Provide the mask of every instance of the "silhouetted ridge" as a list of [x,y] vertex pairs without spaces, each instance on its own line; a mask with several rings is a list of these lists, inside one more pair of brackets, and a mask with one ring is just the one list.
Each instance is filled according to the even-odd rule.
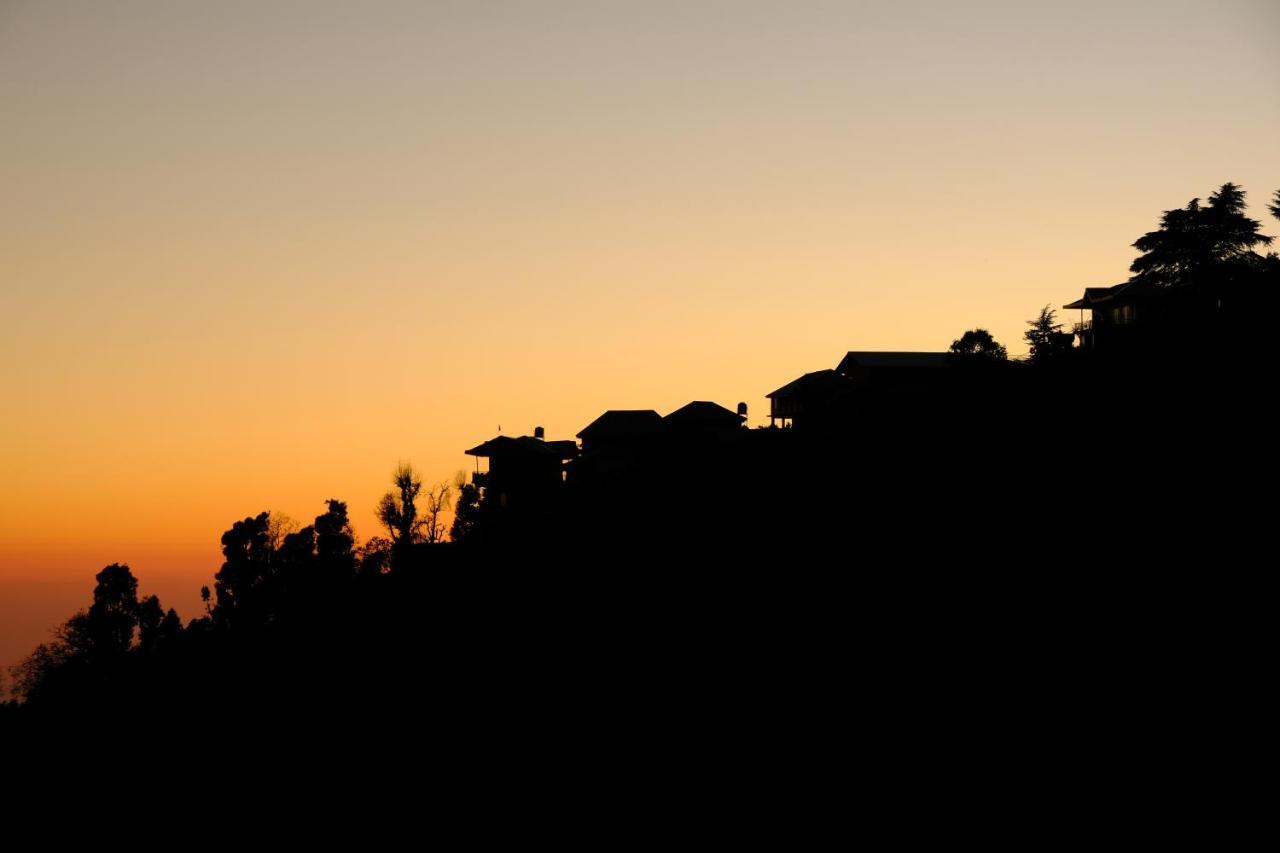
[[285,720],[322,717],[377,728],[392,716],[407,722],[427,708],[458,742],[487,739],[511,724],[549,736],[577,728],[614,740],[672,717],[740,727],[744,739],[759,726],[822,732],[819,742],[863,723],[902,738],[937,721],[977,738],[1060,730],[1110,736],[1089,709],[1101,702],[1136,715],[1161,713],[1185,668],[1228,681],[1243,677],[1266,597],[1237,591],[1270,527],[1270,507],[1251,486],[1276,474],[1271,410],[1280,258],[1251,251],[1268,242],[1242,213],[1242,191],[1225,184],[1208,204],[1165,213],[1161,229],[1139,239],[1133,278],[1067,304],[1082,320],[1068,333],[1047,305],[1027,325],[1028,359],[1012,359],[986,329],[969,329],[945,352],[844,352],[835,367],[810,371],[770,392],[769,426],[750,428],[744,415],[709,400],[693,401],[661,417],[655,409],[607,410],[571,439],[498,435],[463,452],[477,459],[473,476],[428,487],[410,464],[398,465],[376,511],[385,532],[357,546],[345,503],[333,499],[307,527],[266,511],[235,521],[221,538],[223,561],[204,596],[206,613],[184,624],[154,596],[139,601],[131,569],[116,563],[99,572],[91,602],[13,672],[9,719]]

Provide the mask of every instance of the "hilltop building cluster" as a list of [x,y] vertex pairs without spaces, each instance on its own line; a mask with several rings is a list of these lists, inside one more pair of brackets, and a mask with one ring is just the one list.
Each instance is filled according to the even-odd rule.
[[[1255,291],[1161,286],[1140,278],[1110,287],[1092,287],[1062,308],[1080,312],[1079,322],[1063,337],[1075,343],[1045,371],[1026,361],[977,360],[952,352],[847,352],[834,367],[809,372],[767,394],[769,426],[749,430],[745,402],[732,409],[711,401],[694,401],[663,416],[653,409],[608,410],[578,432],[574,440],[547,440],[540,426],[532,435],[498,436],[465,451],[477,459],[473,482],[495,506],[510,510],[553,510],[570,501],[580,508],[631,502],[641,492],[653,493],[662,479],[699,471],[701,481],[728,489],[742,470],[783,472],[786,465],[854,458],[873,446],[894,446],[919,457],[945,437],[973,436],[983,420],[1023,416],[1034,410],[1042,430],[1090,429],[1094,413],[1121,408],[1131,399],[1135,366],[1141,366],[1149,388],[1166,382],[1173,365],[1193,361],[1203,368],[1210,358],[1251,337],[1240,330],[1256,319],[1259,296]],[[1094,412],[1063,411],[1061,394],[1091,393],[1099,404]],[[923,439],[912,448],[904,444],[912,434]]]
[[542,427],[519,437],[500,435],[464,451],[477,459],[472,483],[487,490],[500,507],[515,508],[555,504],[564,490],[598,492],[611,483],[627,482],[680,460],[753,462],[793,437],[805,438],[854,431],[874,420],[935,409],[962,388],[968,393],[993,385],[1009,386],[1026,367],[1012,362],[990,370],[969,370],[949,352],[848,352],[834,368],[808,373],[765,395],[770,403],[769,428],[747,429],[747,403],[731,409],[711,401],[693,401],[663,416],[654,410],[608,410],[578,432],[575,440],[546,440]]

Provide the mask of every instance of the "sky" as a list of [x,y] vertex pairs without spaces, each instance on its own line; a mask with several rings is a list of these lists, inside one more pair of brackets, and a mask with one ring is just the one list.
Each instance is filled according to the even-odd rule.
[[1135,238],[1156,227],[1160,214],[1231,181],[1243,185],[1266,233],[1280,234],[1262,204],[1280,185],[1280,5],[1271,0],[700,2],[326,2],[76,2],[0,0],[0,667],[17,661],[91,597],[94,574],[110,562],[127,562],[148,592],[190,619],[220,562],[219,537],[235,520],[269,509],[309,522],[331,497],[347,501],[360,539],[380,532],[372,511],[399,460],[411,461],[430,484],[472,465],[462,451],[501,432],[569,438],[607,408],[673,409],[695,398],[750,405],[752,425],[768,421],[765,394],[807,371],[832,367],[847,350],[942,350],[969,328],[987,328],[1016,355],[1028,320],[1092,287],[1125,280]]

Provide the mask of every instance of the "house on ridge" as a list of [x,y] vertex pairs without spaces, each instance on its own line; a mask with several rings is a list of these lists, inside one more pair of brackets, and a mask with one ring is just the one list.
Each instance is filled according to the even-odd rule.
[[[579,452],[576,442],[570,440],[544,441],[542,427],[537,427],[534,436],[515,437],[500,435],[466,451],[467,455],[476,456],[477,468],[472,482],[496,495],[501,506],[520,505],[545,501],[555,496],[565,479],[565,463],[577,457]],[[488,471],[480,471],[480,459],[488,460]]]

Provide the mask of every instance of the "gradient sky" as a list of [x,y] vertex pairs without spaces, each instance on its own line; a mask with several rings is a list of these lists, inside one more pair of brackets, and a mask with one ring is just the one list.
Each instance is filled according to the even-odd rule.
[[1016,355],[1028,318],[1076,298],[1084,287],[1124,280],[1137,236],[1155,227],[1160,213],[1234,180],[1249,190],[1253,215],[1280,233],[1261,203],[1280,186],[1280,8],[1274,0],[702,2],[74,2],[0,0],[0,666],[13,662],[92,596],[93,575],[107,562],[129,562],[143,586],[190,618],[220,561],[218,539],[234,520],[269,508],[309,521],[331,496],[349,501],[360,538],[378,533],[372,510],[401,458],[440,481],[471,462],[461,451],[502,431],[570,437],[607,407],[672,409],[692,399],[748,403],[758,424],[768,392],[804,372],[833,366],[847,349],[944,349],[967,328],[986,327]]

